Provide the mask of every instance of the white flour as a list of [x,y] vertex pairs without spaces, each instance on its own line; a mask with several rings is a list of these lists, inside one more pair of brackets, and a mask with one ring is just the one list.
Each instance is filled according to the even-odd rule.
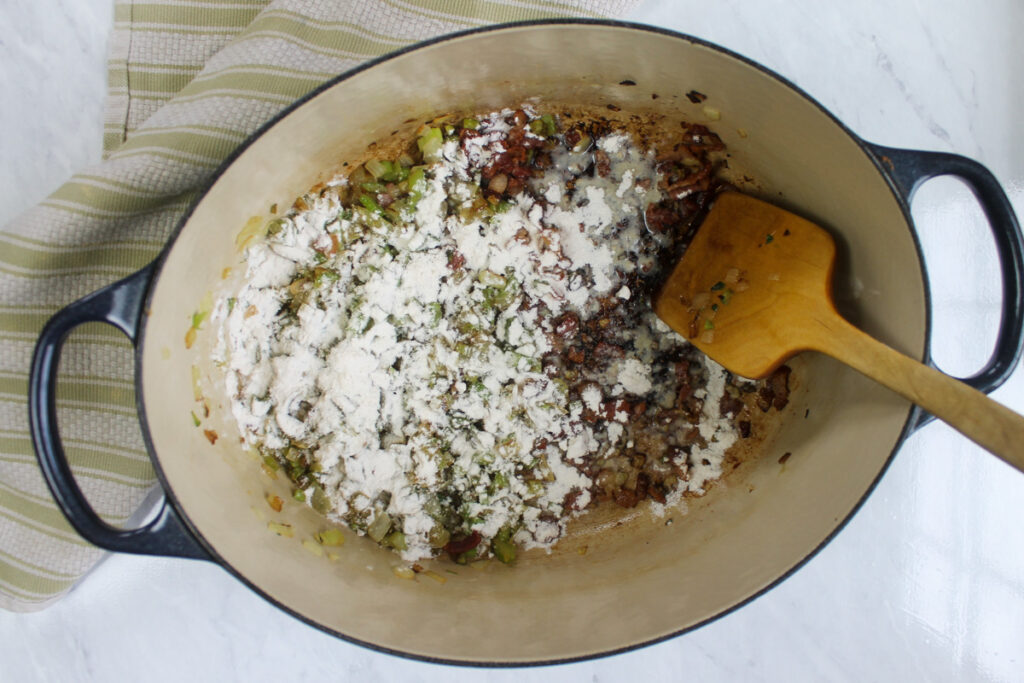
[[[624,358],[607,366],[604,387],[589,383],[575,399],[566,382],[543,370],[560,316],[570,312],[584,322],[600,314],[599,297],[628,301],[633,293],[624,279],[647,262],[634,252],[641,240],[643,209],[659,197],[653,157],[638,150],[627,135],[613,134],[596,141],[611,160],[611,174],[578,177],[574,191],[567,190],[568,168],[581,166],[583,155],[563,151],[544,175],[498,210],[460,216],[452,197],[468,205],[480,196],[480,171],[500,153],[509,128],[507,111],[481,118],[478,134],[463,145],[451,139],[441,147],[442,160],[427,167],[415,207],[404,209],[396,225],[364,209],[347,210],[332,193],[307,198],[307,207],[278,221],[273,234],[246,249],[246,284],[214,309],[220,324],[220,359],[226,366],[233,413],[248,444],[287,463],[301,456],[311,468],[303,493],[310,499],[321,489],[329,502],[330,515],[364,532],[389,528],[405,536],[393,544],[409,562],[435,554],[447,515],[460,515],[462,528],[490,540],[505,529],[520,547],[551,547],[565,531],[566,522],[589,504],[593,482],[583,463],[613,453],[620,443],[630,411],[611,405],[622,398],[671,404],[673,397],[660,394],[650,366],[656,353],[683,344],[648,314]],[[718,476],[725,451],[737,438],[731,421],[718,417],[716,397],[724,390],[725,375],[712,371],[700,431],[705,448],[689,458],[690,480],[680,482],[676,497]],[[606,422],[585,417],[608,413]]]

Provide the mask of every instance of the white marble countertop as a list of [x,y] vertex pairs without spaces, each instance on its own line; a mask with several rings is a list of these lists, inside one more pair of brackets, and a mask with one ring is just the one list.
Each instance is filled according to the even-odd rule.
[[[1024,680],[1024,478],[941,424],[933,423],[908,439],[873,495],[842,533],[794,576],[742,609],[687,635],[638,651],[584,663],[522,670],[470,670],[416,662],[368,651],[318,632],[272,607],[216,566],[199,562],[128,556],[111,556],[57,605],[35,614],[0,613],[0,681],[212,680],[382,680],[439,681],[461,676],[485,681],[690,679],[695,680]],[[632,18],[696,35],[757,60],[798,84],[864,138],[881,144],[959,152],[985,163],[1010,192],[1018,214],[1024,216],[1024,89],[1018,71],[1024,62],[1024,4],[1017,0],[921,0],[917,2],[800,0],[694,2],[648,0]],[[36,202],[75,170],[99,158],[106,49],[112,14],[109,0],[17,0],[0,4],[0,89],[5,95],[0,111],[0,224]],[[944,369],[964,376],[985,363],[998,321],[999,281],[989,236],[969,193],[955,181],[937,180],[920,191],[914,209],[932,276],[934,303],[934,354]],[[1024,372],[1019,370],[994,397],[1024,413]]]

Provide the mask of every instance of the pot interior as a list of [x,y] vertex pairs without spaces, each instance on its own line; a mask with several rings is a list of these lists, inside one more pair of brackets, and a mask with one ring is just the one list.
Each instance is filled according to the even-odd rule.
[[[828,358],[806,355],[792,362],[797,384],[776,438],[706,495],[659,519],[642,507],[626,512],[608,505],[583,518],[552,554],[531,550],[510,567],[494,562],[475,569],[440,561],[422,563],[434,573],[403,580],[392,572],[400,559],[350,532],[332,560],[307,541],[327,524],[315,512],[290,500],[284,477],[275,482],[262,471],[255,455],[242,450],[230,416],[221,374],[209,357],[216,331],[207,323],[190,350],[182,340],[205,294],[224,290],[224,269],[241,263],[235,239],[250,216],[267,216],[271,205],[289,206],[295,197],[377,143],[444,112],[490,110],[527,101],[617,107],[709,124],[728,144],[731,172],[756,178],[755,191],[831,229],[841,251],[835,295],[853,323],[914,358],[923,354],[926,326],[924,277],[914,239],[896,197],[856,140],[815,104],[754,65],[683,36],[612,24],[557,24],[509,27],[451,38],[399,55],[349,77],[307,101],[248,147],[203,198],[177,238],[152,291],[139,370],[147,428],[164,481],[191,524],[224,563],[258,591],[307,620],[351,639],[417,656],[469,662],[535,662],[588,656],[645,643],[684,630],[733,608],[781,578],[817,549],[853,511],[880,473],[899,441],[910,405]],[[198,368],[211,414],[198,429],[189,412],[202,413],[193,396],[192,367]],[[268,522],[290,522],[295,537],[283,538],[268,531]],[[267,505],[268,493],[288,501],[278,514]],[[703,104],[692,104],[685,94],[694,89],[708,96]],[[707,122],[706,105],[720,112],[720,120]],[[219,436],[212,445],[203,429]]]

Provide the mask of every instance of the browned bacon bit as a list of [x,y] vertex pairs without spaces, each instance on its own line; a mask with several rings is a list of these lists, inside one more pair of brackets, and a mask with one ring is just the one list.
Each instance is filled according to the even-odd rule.
[[460,270],[465,265],[466,259],[464,255],[456,250],[450,253],[448,257],[448,266],[451,270],[456,271]]
[[774,393],[774,398],[772,404],[776,410],[782,410],[788,404],[789,392],[788,380],[792,370],[787,366],[783,365],[770,377],[768,383],[771,387]]
[[613,493],[613,498],[618,505],[625,508],[630,508],[634,507],[638,504],[640,497],[637,490],[632,490],[625,488],[620,488]]
[[750,421],[744,420],[738,422],[737,426],[740,434],[740,437],[745,439],[750,437],[751,433],[752,426]]
[[696,156],[705,151],[720,151],[725,149],[725,145],[718,136],[705,126],[698,124],[689,124],[687,127],[687,135],[690,139],[687,143],[687,147]]
[[217,432],[208,429],[204,429],[203,433],[206,438],[211,444],[215,444],[218,438],[219,438]]
[[720,416],[724,417],[738,414],[742,409],[744,405],[740,399],[731,395],[727,391],[721,398],[719,404],[720,412]]
[[608,401],[603,404],[602,409],[604,419],[610,422],[615,420],[617,415],[621,413],[628,415],[631,411],[632,406],[630,402],[624,399],[617,399],[619,400]]
[[658,503],[663,504],[666,502],[666,498],[664,488],[659,484],[655,483],[648,487],[647,492],[650,497]]
[[578,347],[573,347],[568,350],[567,354],[568,360],[573,363],[580,364],[584,362],[585,358],[585,354],[583,350]]
[[598,175],[603,178],[608,176],[611,172],[611,165],[609,157],[602,149],[599,148],[594,151],[595,163],[595,169]]
[[456,556],[473,549],[479,545],[482,539],[481,535],[478,531],[474,531],[467,536],[457,539],[452,539],[444,546],[444,550],[454,556]]
[[672,209],[661,204],[651,204],[647,209],[645,215],[646,222],[648,229],[653,232],[662,233],[666,232],[671,227],[679,222],[677,217]]
[[704,165],[692,173],[688,173],[681,179],[671,183],[666,188],[666,193],[672,197],[677,198],[685,193],[693,191],[707,191],[712,181],[712,169],[711,165]]
[[635,490],[638,500],[647,497],[651,482],[650,478],[645,472],[640,472],[637,476],[636,481]]
[[791,370],[788,366],[783,365],[772,374],[758,392],[756,402],[759,408],[765,412],[774,407],[777,410],[782,410],[788,404],[789,392],[788,381]]
[[689,377],[690,361],[685,359],[674,362],[674,369],[677,380],[684,381],[688,381]]
[[578,315],[574,313],[570,312],[563,315],[556,321],[554,330],[557,335],[564,340],[569,340],[577,336],[579,331],[580,323]]
[[582,138],[580,131],[576,129],[572,129],[565,133],[564,140],[567,148],[571,149],[575,148]]
[[696,90],[692,90],[688,92],[687,91],[686,96],[692,103],[697,104],[702,102],[706,100],[708,96]]
[[599,358],[608,360],[609,359],[620,359],[624,357],[625,353],[622,347],[606,342],[601,341],[594,347],[594,355]]

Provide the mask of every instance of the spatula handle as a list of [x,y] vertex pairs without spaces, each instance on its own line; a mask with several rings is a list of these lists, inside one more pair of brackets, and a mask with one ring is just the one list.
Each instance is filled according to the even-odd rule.
[[835,358],[920,406],[1020,471],[1024,472],[1024,417],[998,403],[979,391],[950,376],[916,361],[873,338],[836,314],[818,317],[809,328],[812,347]]

